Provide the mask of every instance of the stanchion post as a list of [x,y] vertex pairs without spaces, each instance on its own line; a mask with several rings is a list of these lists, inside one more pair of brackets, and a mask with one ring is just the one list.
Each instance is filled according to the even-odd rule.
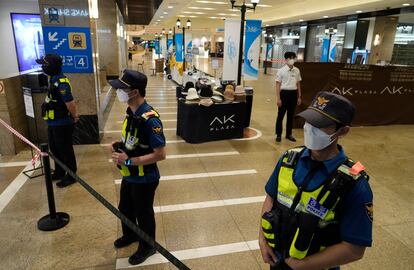
[[[49,214],[39,219],[38,224],[38,229],[45,231],[51,231],[59,229],[65,226],[69,223],[69,215],[66,213],[57,213],[55,204],[53,188],[51,173],[50,164],[50,159],[48,155],[42,155],[42,159],[45,173],[45,180],[47,192],[47,196],[49,209]],[[41,151],[44,153],[48,153],[49,149],[47,144],[41,144]]]

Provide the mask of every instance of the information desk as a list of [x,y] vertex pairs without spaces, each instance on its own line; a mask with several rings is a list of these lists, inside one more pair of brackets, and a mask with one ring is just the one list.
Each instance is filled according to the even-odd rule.
[[178,101],[177,126],[177,135],[182,137],[187,143],[199,143],[211,141],[220,140],[239,138],[243,138],[243,133],[246,107],[246,103],[215,104],[209,107],[201,106],[197,104],[187,104],[183,101]]

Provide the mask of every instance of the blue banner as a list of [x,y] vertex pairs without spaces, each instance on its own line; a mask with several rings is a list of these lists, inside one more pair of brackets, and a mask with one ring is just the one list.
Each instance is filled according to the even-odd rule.
[[273,47],[273,43],[267,43],[267,59],[268,61],[272,60],[272,55],[273,55],[272,51]]
[[321,55],[320,62],[328,62],[328,52],[329,40],[328,38],[324,38],[323,40],[322,47],[322,51]]
[[154,45],[155,49],[155,53],[157,54],[161,54],[160,42],[159,40],[155,40]]
[[90,36],[90,29],[82,27],[65,27],[43,26],[45,53],[51,53],[60,55],[63,60],[63,72],[68,73],[93,73],[93,69],[92,52]]
[[244,53],[244,72],[245,80],[255,80],[258,78],[259,58],[260,45],[261,25],[261,20],[246,20],[245,48]]
[[175,40],[176,58],[176,62],[183,62],[183,35],[180,33],[176,33],[175,36]]
[[173,43],[173,39],[168,39],[167,44],[168,48],[167,49],[168,52],[171,52],[172,50]]

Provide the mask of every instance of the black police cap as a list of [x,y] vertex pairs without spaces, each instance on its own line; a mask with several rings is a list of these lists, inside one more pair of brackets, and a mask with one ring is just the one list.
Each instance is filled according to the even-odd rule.
[[355,113],[355,106],[346,98],[340,95],[324,91],[320,91],[314,98],[310,106],[304,111],[298,114],[297,116],[304,118],[307,122],[314,126],[318,128],[322,128],[337,125],[337,124],[344,125],[350,125],[354,117]]
[[62,66],[63,61],[61,57],[59,55],[53,54],[47,54],[43,56],[39,59],[35,59],[36,63],[43,65],[55,65]]
[[145,90],[147,83],[147,76],[144,74],[134,70],[130,70],[126,69],[123,73],[122,77],[117,79],[108,81],[111,86],[116,89],[129,89],[133,90],[134,89]]

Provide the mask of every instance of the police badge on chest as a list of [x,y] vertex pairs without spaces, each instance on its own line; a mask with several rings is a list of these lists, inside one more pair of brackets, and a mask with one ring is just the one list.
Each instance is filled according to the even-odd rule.
[[125,148],[130,151],[135,150],[136,146],[135,147],[136,139],[134,136],[129,136],[125,144]]

